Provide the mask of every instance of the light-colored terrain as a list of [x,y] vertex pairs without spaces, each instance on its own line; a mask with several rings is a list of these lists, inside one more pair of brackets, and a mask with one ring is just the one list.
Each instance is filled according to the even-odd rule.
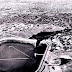
[[[23,0],[17,1],[16,0],[15,1],[13,0],[13,1],[9,1],[9,0],[5,1],[0,0],[0,36],[1,38],[5,36],[20,36],[20,37],[28,38],[31,37],[33,35],[41,32],[47,31],[48,32],[48,31],[50,32],[50,31],[57,31],[57,30],[62,30],[68,27],[68,28],[71,28],[70,23],[71,20],[70,20],[72,16],[72,14],[67,13],[67,11],[71,12],[71,8],[70,11],[68,10],[70,8],[67,6],[70,5],[70,7],[71,7],[71,4],[69,2],[67,3],[67,2],[64,2],[61,4],[61,2],[57,2],[57,3],[56,2],[53,3],[52,1],[51,2],[50,1],[45,3],[45,2],[43,3],[43,2],[32,2],[32,1],[30,2],[29,1],[26,2],[26,1],[22,1]],[[65,8],[63,8],[65,6]],[[64,10],[66,8],[66,10]],[[58,12],[57,10],[59,10]],[[63,12],[64,14],[62,14]],[[67,14],[65,14],[66,12]],[[59,9],[62,9],[62,10]],[[52,5],[52,4],[54,4]],[[61,7],[61,6],[63,6]],[[62,11],[60,12],[60,11]],[[54,10],[54,11],[53,11]],[[63,11],[64,10],[64,11]]]

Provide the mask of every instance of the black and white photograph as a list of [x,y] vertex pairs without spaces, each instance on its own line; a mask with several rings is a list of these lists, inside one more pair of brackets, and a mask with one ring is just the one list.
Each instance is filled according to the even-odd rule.
[[0,72],[72,72],[72,0],[0,0]]

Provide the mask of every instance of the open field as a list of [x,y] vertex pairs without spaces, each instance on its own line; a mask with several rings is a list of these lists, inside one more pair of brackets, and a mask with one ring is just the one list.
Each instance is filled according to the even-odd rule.
[[[54,2],[53,6],[49,4],[52,4],[49,2],[50,3],[36,2],[16,2],[18,1],[12,2],[8,1],[4,2],[2,1],[0,4],[1,4],[0,9],[0,36],[1,38],[5,36],[18,36],[26,38],[28,38],[35,34],[42,32],[48,32],[53,31],[62,30],[66,28],[70,28],[72,27],[71,22],[72,24],[72,16],[71,9],[69,9],[68,5],[72,6],[70,5],[72,4],[68,4],[70,3],[64,4],[65,3],[61,4],[59,3],[60,6],[58,8],[58,3],[56,7],[55,4]],[[64,9],[60,7],[62,6],[60,5],[65,5],[65,8]],[[55,5],[55,8],[52,7],[54,7]],[[62,11],[63,10],[65,11]],[[70,12],[67,12],[68,11]]]

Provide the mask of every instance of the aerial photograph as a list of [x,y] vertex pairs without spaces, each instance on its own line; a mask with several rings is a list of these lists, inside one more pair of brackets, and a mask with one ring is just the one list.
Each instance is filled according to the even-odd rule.
[[0,0],[0,72],[72,72],[72,36],[72,0]]

